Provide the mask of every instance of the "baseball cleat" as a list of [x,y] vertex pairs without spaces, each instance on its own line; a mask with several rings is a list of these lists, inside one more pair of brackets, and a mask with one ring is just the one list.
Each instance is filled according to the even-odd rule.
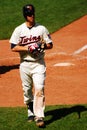
[[45,127],[45,124],[43,118],[37,118],[39,119],[35,119],[36,125],[36,126],[41,127]]
[[28,122],[33,122],[34,120],[34,116],[29,116],[28,118]]

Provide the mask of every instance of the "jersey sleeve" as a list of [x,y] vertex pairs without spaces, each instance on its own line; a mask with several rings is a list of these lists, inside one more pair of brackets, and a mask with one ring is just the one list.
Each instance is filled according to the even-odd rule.
[[47,43],[45,44],[49,43],[52,43],[52,40],[50,35],[48,29],[44,27],[43,38],[43,40]]
[[16,28],[13,32],[9,41],[12,45],[13,44],[17,45],[20,41],[20,32],[18,28]]

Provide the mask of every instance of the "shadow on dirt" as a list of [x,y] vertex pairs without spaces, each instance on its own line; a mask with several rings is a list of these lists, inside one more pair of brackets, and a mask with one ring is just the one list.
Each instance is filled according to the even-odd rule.
[[15,65],[9,66],[0,66],[0,74],[3,74],[13,69],[19,69],[19,64]]
[[74,106],[70,108],[63,108],[52,110],[45,112],[45,116],[51,116],[51,118],[49,120],[45,121],[45,124],[48,125],[53,122],[62,118],[72,113],[76,112],[77,114],[77,118],[80,119],[81,117],[81,112],[87,111],[87,108],[86,107],[81,105],[76,105],[78,106]]

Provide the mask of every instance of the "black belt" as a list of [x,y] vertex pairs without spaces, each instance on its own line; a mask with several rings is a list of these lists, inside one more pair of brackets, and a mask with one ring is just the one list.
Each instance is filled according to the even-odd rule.
[[23,61],[26,62],[35,62],[37,61],[25,60]]

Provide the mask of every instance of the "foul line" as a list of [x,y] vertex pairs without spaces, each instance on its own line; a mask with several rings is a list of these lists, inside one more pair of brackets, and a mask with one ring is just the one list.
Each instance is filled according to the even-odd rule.
[[75,51],[72,55],[76,55],[81,53],[82,52],[87,49],[87,45],[86,45],[81,48]]
[[[47,57],[58,55],[72,56],[75,56],[75,59],[70,59],[70,61],[81,60],[87,59],[87,56],[81,56],[77,54],[79,54],[85,50],[87,49],[87,44],[85,45],[71,54],[67,54],[67,53],[63,51],[59,52],[57,52],[46,54],[44,55]],[[63,63],[57,63],[53,66],[65,66],[74,65],[74,64],[67,62],[69,63],[65,62]],[[21,58],[19,57],[8,57],[6,58],[1,58],[0,61],[11,59],[12,60]]]

